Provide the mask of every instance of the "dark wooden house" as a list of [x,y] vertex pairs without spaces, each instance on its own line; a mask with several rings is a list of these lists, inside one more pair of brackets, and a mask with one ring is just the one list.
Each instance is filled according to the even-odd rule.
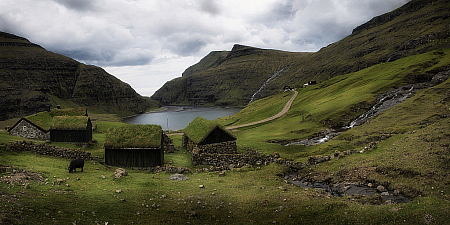
[[117,127],[109,130],[104,143],[105,153],[105,163],[112,166],[146,168],[151,167],[162,166],[164,162],[163,136],[162,127],[158,125],[128,125],[121,127]]
[[18,122],[8,129],[9,134],[15,136],[17,136],[30,139],[42,139],[46,140],[50,139],[50,135],[49,130],[45,129],[26,118],[21,118]]
[[86,143],[92,140],[92,124],[89,117],[85,116],[54,116],[50,128],[50,140],[53,142],[81,142]]
[[207,153],[232,154],[236,153],[237,149],[236,144],[236,137],[232,133],[213,121],[210,121],[200,117],[196,117],[184,130],[184,134],[183,136],[182,143],[183,147],[190,151],[196,150],[199,154],[200,152]]

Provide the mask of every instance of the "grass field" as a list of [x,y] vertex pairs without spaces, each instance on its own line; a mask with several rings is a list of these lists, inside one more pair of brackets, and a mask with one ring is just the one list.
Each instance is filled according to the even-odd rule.
[[[298,176],[307,180],[331,183],[353,182],[385,186],[388,190],[398,190],[412,201],[408,203],[397,204],[377,203],[377,197],[353,196],[335,197],[321,190],[296,187],[286,183],[282,177],[289,170],[285,165],[274,164],[258,167],[245,167],[226,172],[225,177],[216,172],[204,172],[185,174],[191,179],[184,181],[172,181],[167,178],[171,175],[165,172],[157,173],[127,168],[129,175],[118,179],[113,179],[114,167],[109,167],[93,162],[86,162],[84,172],[68,173],[67,168],[71,160],[54,157],[36,155],[29,152],[13,153],[5,151],[4,145],[0,145],[0,164],[41,174],[44,182],[31,181],[29,186],[0,183],[0,221],[5,224],[343,224],[450,224],[450,176],[449,172],[450,118],[450,80],[431,88],[420,91],[397,106],[385,111],[362,125],[349,130],[326,143],[313,146],[283,146],[274,142],[279,141],[308,138],[333,125],[346,123],[366,110],[363,105],[373,102],[376,95],[403,84],[415,73],[427,74],[449,65],[449,49],[438,54],[429,53],[382,64],[345,76],[336,77],[326,82],[299,90],[299,94],[290,111],[282,117],[267,123],[240,129],[236,134],[238,147],[241,152],[246,148],[256,149],[264,153],[279,152],[284,159],[305,162],[309,156],[332,155],[335,151],[360,150],[374,141],[377,147],[365,152],[334,159],[299,171]],[[238,114],[216,120],[221,125],[231,124],[236,125],[255,121],[275,115],[290,97],[290,92],[283,92],[265,99],[254,102]],[[99,145],[87,148],[93,155],[102,156],[104,152],[102,146],[109,128],[124,126],[115,116],[91,115],[96,130],[93,134]],[[165,154],[165,164],[187,167],[193,171],[209,166],[192,166],[189,153],[181,147],[181,135],[170,136],[179,150],[172,154]],[[4,143],[23,139],[10,136],[3,130],[0,134],[0,141]],[[51,143],[74,148],[79,148],[69,144]],[[12,174],[5,172],[0,175],[4,179]],[[57,179],[64,179],[63,183],[57,184]]]

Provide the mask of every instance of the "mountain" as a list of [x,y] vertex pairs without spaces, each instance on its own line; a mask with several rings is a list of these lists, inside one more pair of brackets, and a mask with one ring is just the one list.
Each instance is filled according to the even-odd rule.
[[[151,97],[163,104],[218,105],[246,105],[253,97],[260,98],[268,96],[287,85],[294,87],[300,87],[308,81],[313,80],[322,82],[336,76],[353,72],[381,63],[390,62],[409,56],[444,48],[449,48],[450,24],[449,2],[444,0],[430,2],[425,0],[412,0],[403,6],[391,12],[378,16],[354,29],[351,35],[314,53],[286,52],[277,50],[261,49],[247,46],[235,45],[231,51],[217,52],[212,52],[196,64],[188,68],[181,77],[168,82]],[[394,85],[427,81],[432,77],[412,75]]]
[[151,98],[165,104],[215,105],[246,105],[255,91],[276,71],[286,72],[285,66],[292,62],[295,59],[299,59],[311,53],[294,53],[275,50],[269,50],[240,45],[235,45],[231,51],[211,52],[198,63],[186,69],[181,78],[177,78],[168,82],[154,94]]
[[123,116],[145,112],[148,108],[159,106],[156,102],[148,98],[144,98],[134,91],[131,86],[111,75],[101,68],[80,63],[70,58],[50,52],[24,38],[0,31],[0,107],[0,120],[21,117],[45,110],[52,106],[60,105],[64,107],[87,107],[90,112],[97,113],[113,113]]

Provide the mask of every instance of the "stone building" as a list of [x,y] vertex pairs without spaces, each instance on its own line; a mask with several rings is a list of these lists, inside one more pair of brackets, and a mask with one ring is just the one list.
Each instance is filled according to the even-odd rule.
[[184,134],[182,140],[182,146],[188,150],[194,153],[207,153],[230,154],[235,154],[237,151],[236,141],[236,137],[230,132],[222,127],[218,124],[200,117],[196,117],[184,130]]
[[[80,107],[81,108],[58,109],[53,109],[49,111],[40,112],[20,119],[18,122],[8,129],[10,135],[31,139],[40,139],[49,140],[57,142],[89,142],[92,138],[92,124],[87,114],[86,108]],[[51,127],[53,122],[58,122],[59,128],[56,128],[54,124],[52,129]],[[65,121],[60,119],[54,120],[60,117],[70,118],[64,122]],[[85,135],[82,135],[80,130],[84,130]],[[60,137],[65,134],[65,139]],[[80,124],[85,128],[79,128]],[[80,122],[81,120],[81,123],[76,124],[75,121]]]
[[15,136],[17,136],[30,139],[42,139],[46,140],[50,139],[50,134],[49,130],[44,129],[25,118],[21,118],[18,122],[8,129],[9,134]]

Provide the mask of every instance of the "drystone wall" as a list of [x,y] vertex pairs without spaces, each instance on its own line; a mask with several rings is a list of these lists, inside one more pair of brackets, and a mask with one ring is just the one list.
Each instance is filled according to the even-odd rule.
[[194,166],[199,165],[208,165],[216,167],[226,167],[231,168],[235,167],[237,168],[248,165],[253,165],[257,166],[266,165],[270,163],[276,162],[280,157],[279,153],[275,153],[268,155],[261,154],[255,151],[248,151],[247,153],[239,154],[229,154],[207,153],[192,153],[191,161]]
[[166,134],[163,133],[163,143],[162,145],[164,153],[173,153],[175,152],[175,148],[173,142],[173,140],[169,138]]
[[42,139],[46,140],[50,139],[50,132],[45,132],[32,125],[25,120],[21,120],[13,129],[9,130],[9,134],[15,136],[32,139]]
[[93,160],[100,161],[99,157],[92,157],[90,152],[88,152],[78,149],[72,149],[57,147],[42,143],[37,144],[32,142],[22,141],[18,141],[16,142],[11,142],[7,143],[6,148],[7,151],[14,152],[30,151],[36,154],[52,156],[60,157],[69,159],[73,159],[82,158],[86,160]]
[[182,139],[182,146],[192,153],[195,154],[199,154],[203,153],[210,154],[236,154],[237,150],[236,141],[230,141],[211,144],[199,145],[196,144],[185,135],[184,135]]

